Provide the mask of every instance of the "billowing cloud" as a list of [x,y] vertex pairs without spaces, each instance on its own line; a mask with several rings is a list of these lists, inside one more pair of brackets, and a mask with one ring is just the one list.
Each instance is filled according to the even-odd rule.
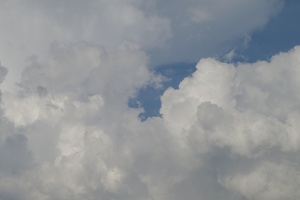
[[135,95],[137,89],[158,80],[146,67],[148,59],[144,52],[131,43],[123,43],[116,51],[108,52],[100,46],[84,43],[65,45],[57,43],[52,45],[43,59],[32,59],[23,72],[17,90],[3,92],[1,110],[1,134],[0,197],[6,199],[104,199],[108,198],[119,199],[205,199],[292,199],[299,198],[298,186],[300,170],[297,157],[300,145],[299,134],[299,106],[300,48],[296,47],[289,52],[276,55],[269,61],[260,61],[252,64],[240,63],[236,65],[223,63],[211,58],[199,60],[196,72],[182,81],[177,90],[170,88],[162,95],[161,117],[153,117],[141,123],[138,115],[141,109],[129,108],[127,102],[129,97]]
[[[162,97],[162,105],[161,112],[163,120],[180,143],[182,148],[199,160],[200,164],[195,166],[200,177],[211,176],[214,185],[220,184],[231,192],[238,199],[290,199],[299,198],[299,194],[294,186],[299,184],[299,162],[297,158],[300,143],[298,131],[299,127],[296,122],[299,118],[299,96],[297,92],[300,88],[299,81],[300,65],[299,58],[300,48],[296,47],[288,53],[282,53],[273,57],[269,62],[261,61],[251,64],[245,64],[241,63],[236,65],[221,63],[213,59],[203,59],[197,65],[197,70],[192,76],[182,80],[178,90],[168,89]],[[203,165],[213,169],[214,174],[206,175],[202,174]],[[203,199],[219,199],[212,196]]]
[[[0,82],[4,88],[1,94],[0,125],[0,199],[49,199],[80,200],[84,199],[149,200],[178,200],[185,199],[218,200],[246,199],[250,200],[299,199],[300,195],[297,189],[300,179],[299,156],[300,146],[299,127],[300,111],[300,46],[296,47],[288,52],[276,55],[268,61],[232,64],[223,63],[211,58],[201,59],[197,65],[194,73],[182,81],[177,89],[168,88],[161,97],[161,117],[152,117],[142,123],[138,116],[143,108],[129,108],[128,99],[134,97],[139,89],[150,84],[159,85],[163,79],[147,69],[151,63],[183,61],[196,59],[226,44],[245,38],[246,44],[254,30],[263,26],[281,10],[282,0],[258,1],[188,1],[184,3],[177,1],[104,0],[70,1],[0,0],[0,25],[6,28],[0,29],[0,58],[2,62],[0,69]],[[17,82],[14,87],[8,87],[7,80]]]

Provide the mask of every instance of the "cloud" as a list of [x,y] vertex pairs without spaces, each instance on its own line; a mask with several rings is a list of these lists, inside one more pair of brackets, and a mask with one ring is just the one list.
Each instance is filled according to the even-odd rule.
[[[167,19],[156,15],[151,1],[148,3],[138,0],[130,0],[122,1],[118,0],[110,1],[102,1],[89,0],[84,2],[78,1],[61,1],[55,0],[50,2],[30,0],[23,1],[15,0],[11,1],[4,1],[1,15],[10,17],[9,21],[5,19],[1,19],[2,24],[6,25],[6,29],[1,31],[11,45],[23,44],[25,48],[35,54],[38,47],[45,47],[45,45],[56,40],[62,42],[76,42],[82,40],[99,44],[110,50],[114,49],[125,40],[129,40],[137,43],[143,47],[150,47],[162,45],[164,40],[169,37],[170,28]],[[23,32],[20,38],[15,36],[15,31]],[[15,24],[19,21],[19,25]],[[6,35],[9,33],[13,35]]]
[[[241,63],[236,66],[229,64],[221,63],[213,59],[204,59],[199,62],[197,66],[197,71],[190,77],[183,80],[180,84],[178,91],[170,88],[166,91],[162,97],[162,104],[161,113],[164,119],[172,123],[171,127],[175,127],[179,135],[182,130],[188,131],[195,123],[205,133],[210,132],[208,136],[211,139],[219,146],[230,146],[232,150],[241,153],[244,149],[239,149],[238,144],[242,147],[257,149],[260,145],[264,147],[278,146],[285,151],[298,150],[298,142],[295,141],[294,133],[289,131],[293,126],[289,121],[297,116],[297,111],[299,108],[299,97],[296,91],[299,89],[298,69],[299,61],[298,57],[299,47],[296,47],[288,53],[283,53],[272,58],[270,62],[261,61],[253,64],[245,64]],[[228,128],[230,129],[224,132],[238,135],[225,135],[221,132]],[[246,127],[239,127],[240,123]],[[256,133],[259,135],[251,135],[251,133]],[[240,137],[241,141],[236,140]],[[249,155],[253,156],[250,151]],[[235,144],[230,142],[238,142]]]
[[86,43],[66,45],[56,43],[51,46],[43,59],[32,59],[23,72],[17,90],[3,92],[1,111],[1,139],[0,192],[2,198],[29,199],[96,199],[100,198],[129,199],[205,199],[294,199],[298,197],[299,162],[297,158],[300,146],[298,121],[300,116],[299,103],[299,60],[300,48],[296,47],[289,52],[276,55],[269,61],[260,61],[252,64],[240,63],[236,65],[223,63],[211,58],[200,60],[193,75],[184,79],[177,90],[170,88],[162,95],[161,117],[150,118],[143,122],[137,117],[142,108],[129,108],[127,104],[129,97],[135,95],[136,90],[158,79],[146,67],[148,59],[144,52],[131,43],[124,43],[114,52],[107,52],[103,47]]
[[[197,65],[197,71],[190,77],[183,80],[177,90],[170,88],[163,94],[161,113],[163,119],[186,152],[195,156],[202,164],[195,166],[199,174],[199,178],[203,176],[202,165],[207,165],[215,170],[211,177],[215,177],[214,184],[220,184],[230,191],[234,197],[228,197],[228,199],[293,199],[300,196],[293,186],[297,184],[298,178],[291,178],[299,176],[298,162],[295,156],[299,150],[300,140],[296,130],[300,127],[294,122],[299,118],[299,95],[295,92],[299,90],[299,47],[296,47],[288,53],[282,53],[273,57],[270,62],[262,61],[251,64],[240,63],[235,66],[231,64],[222,63],[212,59],[202,59]],[[218,199],[207,191],[209,197],[203,199]],[[287,183],[282,185],[283,181]]]
[[0,85],[2,83],[4,79],[7,74],[8,71],[7,68],[4,67],[0,65]]
[[224,58],[227,62],[228,62],[232,61],[236,56],[237,58],[237,55],[235,51],[235,49],[232,50],[225,55]]
[[189,8],[190,15],[191,15],[190,17],[191,21],[196,22],[194,23],[199,23],[213,19],[212,18],[212,16],[207,11],[200,7],[198,8]]
[[163,15],[170,19],[172,30],[172,37],[164,48],[152,51],[153,56],[156,60],[152,61],[157,63],[191,62],[196,62],[201,58],[209,56],[217,56],[221,57],[229,51],[237,47],[244,41],[244,46],[247,47],[247,43],[253,32],[264,27],[269,21],[281,11],[284,1],[279,0],[265,1],[263,2],[258,0],[252,1],[240,1],[236,0],[224,1],[205,1],[189,0],[184,2],[180,1],[158,1],[158,11]]
[[[102,47],[84,43],[69,45],[53,44],[43,60],[32,60],[23,72],[17,90],[3,92],[3,102],[1,106],[1,118],[9,123],[13,133],[3,131],[1,136],[3,141],[9,141],[10,135],[21,134],[27,142],[23,144],[21,152],[29,152],[32,166],[21,171],[16,178],[4,170],[0,171],[3,182],[3,198],[29,199],[33,198],[46,199],[52,198],[59,199],[86,199],[105,198],[111,196],[128,199],[132,197],[136,199],[147,194],[139,194],[137,186],[141,182],[137,176],[135,180],[131,178],[136,176],[133,168],[136,157],[142,147],[140,141],[147,144],[139,135],[143,128],[138,116],[141,109],[128,108],[127,102],[129,97],[135,95],[137,89],[147,84],[157,83],[157,79],[146,67],[148,59],[145,53],[130,43],[124,43],[114,52],[108,53]],[[8,153],[1,156],[3,163],[9,163],[13,154],[10,149],[14,149],[13,143],[9,143]],[[12,163],[22,163],[18,166],[27,166],[28,158],[17,153],[22,158],[16,157]]]
[[236,48],[237,41],[249,36],[256,30],[262,28],[269,20],[280,12],[284,0],[258,1],[249,0],[245,1],[232,0],[224,2],[204,0],[200,1],[192,0],[187,1],[123,0],[103,1],[105,0],[70,1],[66,0],[62,1],[54,0],[50,2],[31,0],[14,0],[10,1],[1,1],[0,16],[1,33],[0,45],[1,61],[10,71],[2,88],[11,88],[15,82],[19,80],[20,73],[24,68],[24,63],[30,56],[42,57],[50,44],[56,41],[62,43],[75,43],[83,41],[102,46],[109,52],[116,50],[120,44],[126,40],[140,46],[151,58],[151,65],[179,62],[196,62],[202,57],[223,55],[230,50]]
[[[182,81],[177,89],[169,88],[161,97],[161,117],[150,118],[142,123],[138,117],[144,108],[128,108],[128,100],[136,95],[138,89],[151,84],[159,86],[162,79],[149,71],[148,66],[152,59],[151,50],[155,50],[164,57],[165,61],[188,60],[198,58],[199,48],[209,52],[223,44],[226,38],[231,41],[250,35],[252,31],[263,26],[270,18],[278,13],[283,1],[239,1],[233,0],[225,2],[210,1],[162,2],[132,0],[124,1],[71,1],[38,1],[32,0],[24,1],[2,1],[0,23],[7,29],[1,29],[0,50],[5,68],[0,66],[0,82],[6,79],[7,69],[22,70],[20,80],[13,72],[14,80],[19,80],[14,87],[6,87],[1,96],[0,119],[0,199],[65,199],[85,199],[160,200],[201,199],[205,200],[258,199],[299,199],[298,187],[299,183],[299,154],[300,142],[299,131],[300,47],[296,47],[288,52],[276,55],[268,61],[232,64],[224,63],[212,58],[201,59],[197,65],[194,73]],[[192,43],[191,48],[181,55],[182,48]],[[211,44],[211,49],[202,48],[205,44]],[[170,49],[170,54],[161,53]],[[203,35],[197,40],[199,31]],[[246,20],[238,24],[241,18]]]
[[171,30],[169,20],[156,14],[152,4],[152,0],[148,3],[140,0],[119,0],[109,1],[99,0],[77,1],[66,1],[55,0],[50,2],[30,0],[23,1],[17,0],[11,1],[1,1],[0,18],[0,23],[3,28],[0,30],[1,37],[0,42],[1,46],[0,51],[2,64],[9,66],[10,72],[7,78],[11,85],[19,79],[19,71],[23,70],[23,64],[27,58],[33,55],[42,57],[50,44],[56,41],[62,43],[75,43],[83,41],[103,46],[109,52],[116,50],[120,44],[126,40],[137,44],[144,49],[163,46],[168,38],[171,36]]
[[221,184],[225,185],[228,189],[232,189],[238,195],[246,199],[284,199],[282,198],[290,199],[299,198],[300,194],[296,186],[299,184],[299,179],[300,171],[298,165],[293,164],[284,162],[282,163],[273,163],[265,161],[259,164],[253,171],[246,174],[237,174],[232,177],[227,177],[223,180],[221,180]]

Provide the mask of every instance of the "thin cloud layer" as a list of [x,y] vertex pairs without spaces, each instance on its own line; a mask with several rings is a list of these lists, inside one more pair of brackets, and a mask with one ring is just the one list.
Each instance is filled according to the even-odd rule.
[[141,122],[138,117],[141,109],[128,108],[127,102],[137,89],[156,80],[155,76],[149,72],[146,66],[148,58],[143,51],[128,43],[123,44],[116,51],[108,53],[102,47],[84,43],[69,45],[53,45],[43,60],[32,60],[24,70],[17,90],[3,93],[1,108],[0,196],[4,199],[126,199],[208,199],[297,199],[300,195],[296,186],[299,185],[300,172],[298,156],[300,150],[299,125],[300,110],[299,103],[300,97],[297,92],[300,88],[300,47],[296,47],[289,52],[276,55],[269,61],[233,65],[219,62],[214,59],[202,59],[197,65],[197,71],[182,81],[177,90],[170,88],[162,95],[161,118],[157,117]]

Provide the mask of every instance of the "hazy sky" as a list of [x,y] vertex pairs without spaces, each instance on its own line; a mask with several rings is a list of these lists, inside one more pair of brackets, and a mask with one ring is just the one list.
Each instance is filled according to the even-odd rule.
[[300,2],[295,0],[160,0],[0,0],[0,86],[1,90],[0,125],[0,199],[7,200],[95,200],[255,200],[294,200],[300,198],[300,124],[300,46],[298,22],[300,18]]

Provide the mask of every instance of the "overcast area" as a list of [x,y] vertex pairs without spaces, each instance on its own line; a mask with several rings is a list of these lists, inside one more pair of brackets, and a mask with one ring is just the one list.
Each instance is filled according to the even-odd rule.
[[[288,0],[185,0],[85,0],[0,0],[0,100],[0,199],[31,200],[92,200],[96,199],[129,200],[292,200],[300,199],[300,124],[300,46],[273,55],[268,59],[249,62],[237,51],[247,49],[254,33],[261,31],[284,10]],[[129,100],[136,97],[141,89],[149,86],[165,92],[157,98],[161,99],[160,116],[153,116],[143,120],[139,117],[144,110],[143,105],[129,106]],[[164,88],[164,83],[175,77],[167,77],[154,71],[162,65],[173,63],[196,63],[196,69],[191,75],[184,78],[176,88]],[[243,62],[233,62],[236,57],[243,58]]]

